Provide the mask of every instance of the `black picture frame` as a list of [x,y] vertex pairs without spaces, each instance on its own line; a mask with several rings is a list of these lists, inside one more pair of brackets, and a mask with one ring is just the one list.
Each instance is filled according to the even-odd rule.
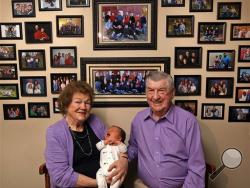
[[202,66],[202,47],[175,47],[175,68],[201,68]]
[[213,10],[213,0],[203,0],[199,1],[195,0],[189,0],[189,11],[192,12],[212,12]]
[[19,69],[23,71],[37,71],[46,70],[46,65],[45,50],[41,49],[36,49],[32,50],[18,50],[19,62]]
[[6,100],[19,99],[19,93],[18,84],[6,83],[4,84],[0,84],[0,100]]
[[234,78],[232,77],[207,77],[206,80],[206,98],[231,98],[233,97],[234,83]]
[[[87,81],[94,89],[95,99],[93,107],[143,107],[147,106],[145,94],[145,82],[144,78],[148,71],[158,70],[170,73],[170,57],[118,57],[110,58],[100,57],[98,58],[80,58],[80,62],[81,80]],[[136,89],[131,83],[134,79],[138,80]],[[116,86],[121,85],[121,88],[114,89],[111,85]],[[107,81],[105,85],[104,81],[104,73]],[[132,87],[125,87],[124,85],[125,83]],[[131,77],[130,81],[127,80],[128,77]],[[111,83],[110,77],[113,78]],[[122,76],[121,80],[117,79]],[[138,75],[135,78],[134,75]],[[132,90],[133,87],[136,90]]]
[[81,15],[64,15],[62,16],[56,16],[56,25],[57,37],[84,37],[84,17]]
[[80,7],[82,8],[86,7],[90,7],[90,0],[66,0],[66,7],[71,8],[76,8]]
[[0,67],[0,80],[17,80],[18,78],[17,68],[17,64],[2,64],[1,62]]
[[237,76],[237,83],[250,83],[250,67],[238,67]]
[[175,100],[175,105],[176,105],[187,111],[191,112],[193,115],[197,116],[197,110],[198,112],[197,107],[197,100]]
[[226,22],[199,22],[198,25],[198,43],[201,44],[225,44],[226,40]]
[[235,96],[235,103],[250,103],[250,87],[236,87]]
[[212,120],[223,120],[224,118],[224,114],[225,104],[223,103],[202,103],[202,106],[201,119]]
[[[153,0],[94,0],[93,3],[93,46],[94,50],[157,50],[157,1]],[[137,21],[137,29],[131,29],[129,26],[129,19],[133,25]],[[122,27],[122,22],[120,21],[123,17],[124,14],[124,19],[127,20],[124,25],[126,33]],[[119,18],[115,23],[115,17],[119,14]],[[111,26],[110,21],[117,27],[109,27]],[[105,23],[107,27],[105,28]]]
[[38,21],[40,22],[25,22],[25,27],[26,43],[28,44],[45,43],[52,43],[53,39],[52,30],[52,22],[42,22]]
[[50,107],[49,102],[28,102],[28,117],[31,118],[50,118]]
[[218,2],[217,7],[217,19],[220,20],[232,20],[241,19],[241,2]]
[[175,90],[175,96],[200,96],[201,94],[201,75],[174,75],[174,80]]
[[58,100],[58,98],[53,98],[53,113],[60,113],[59,105]]
[[16,44],[0,44],[0,60],[3,61],[16,60]]
[[208,50],[207,53],[207,71],[234,71],[235,63],[235,50]]
[[25,104],[3,104],[4,120],[24,120],[26,119],[25,108]]
[[46,77],[44,76],[20,76],[20,82],[21,92],[21,96],[36,97],[47,96],[47,92]]
[[177,15],[173,16],[166,16],[166,36],[169,37],[193,37],[194,35],[194,16],[192,15]]
[[246,41],[250,40],[250,23],[233,23],[232,25],[231,23],[230,36],[230,40],[233,41],[244,41],[242,40]]
[[38,1],[39,3],[39,11],[61,11],[62,9],[62,0],[54,0],[50,2],[45,0],[40,0]]
[[12,0],[12,14],[14,18],[21,17],[35,17],[36,15],[35,5],[35,1],[33,0]]
[[70,83],[72,81],[76,81],[77,79],[77,74],[75,73],[52,73],[50,74],[51,86],[51,93],[54,94],[58,94],[62,91],[64,87]]
[[22,28],[22,23],[18,23],[10,22],[8,23],[0,23],[0,39],[3,40],[21,40],[23,39]]
[[170,2],[167,0],[161,0],[161,7],[184,7],[185,5],[185,0],[174,1],[170,1]]
[[250,62],[250,45],[239,45],[238,52],[238,62]]
[[250,122],[250,106],[229,106],[228,118],[228,122]]

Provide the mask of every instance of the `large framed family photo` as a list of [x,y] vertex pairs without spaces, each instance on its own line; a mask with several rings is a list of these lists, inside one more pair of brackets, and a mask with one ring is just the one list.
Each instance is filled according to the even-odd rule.
[[33,0],[12,0],[12,11],[13,17],[34,17],[36,16],[35,7],[35,1]]
[[174,78],[174,83],[176,90],[175,95],[178,96],[197,96],[201,94],[201,75],[175,75]]
[[51,88],[51,93],[54,94],[59,94],[70,82],[78,80],[77,79],[77,74],[75,73],[52,73],[50,74]]
[[157,1],[153,0],[95,0],[93,3],[93,42],[94,50],[107,50],[111,49],[116,50],[142,50],[140,49],[148,50],[157,49]]
[[170,58],[166,57],[139,57],[105,58],[80,58],[81,64],[81,80],[87,81],[94,89],[95,99],[94,103],[94,107],[132,107],[147,106],[145,95],[145,78],[149,71],[162,71],[170,73]]

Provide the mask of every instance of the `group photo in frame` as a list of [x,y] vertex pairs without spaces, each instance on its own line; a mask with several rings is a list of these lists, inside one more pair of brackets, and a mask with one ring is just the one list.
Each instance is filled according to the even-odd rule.
[[250,83],[250,67],[238,67],[237,80],[238,83]]
[[16,60],[16,44],[0,44],[0,60]]
[[53,112],[56,113],[60,113],[59,103],[58,98],[53,98]]
[[222,19],[226,20],[241,19],[241,2],[218,2],[217,7],[217,18],[218,20],[222,20]]
[[95,0],[93,3],[93,42],[94,50],[106,50],[110,49],[117,50],[133,50],[131,49],[140,50],[151,50],[156,49],[157,45],[157,1],[153,0],[145,0],[142,2],[139,0]]
[[24,120],[26,119],[25,108],[25,104],[3,104],[4,120]]
[[238,54],[238,62],[250,62],[250,45],[239,45]]
[[54,94],[59,94],[70,82],[78,80],[77,79],[77,74],[75,73],[52,73],[50,74],[51,82],[51,93]]
[[233,23],[235,24],[231,24],[231,27],[230,40],[234,41],[235,40],[250,40],[250,23],[237,23],[239,24]]
[[226,40],[226,22],[198,22],[198,43],[203,44],[224,44]]
[[0,80],[16,80],[18,79],[17,75],[18,77],[17,70],[17,64],[0,64]]
[[229,106],[229,110],[228,119],[229,122],[250,122],[250,107],[248,106]]
[[0,84],[0,100],[4,100],[7,99],[5,100],[15,99],[19,99],[19,93],[18,84]]
[[49,102],[28,102],[28,117],[31,118],[49,118],[50,116],[50,109]]
[[25,27],[26,43],[30,44],[31,43],[52,43],[52,23],[50,22],[25,22]]
[[81,15],[64,15],[62,16],[56,16],[56,23],[57,37],[84,37],[84,17]]
[[80,7],[90,7],[90,0],[66,0],[66,7],[70,8],[74,8],[75,6],[75,8]]
[[207,71],[234,71],[235,63],[235,50],[208,50],[207,53]]
[[37,50],[18,50],[19,60],[19,69],[25,71],[35,71],[46,70],[46,63],[45,54],[45,50],[35,49]]
[[191,112],[193,115],[197,116],[197,100],[175,100],[175,105],[176,105],[187,111]]
[[61,11],[62,9],[62,0],[39,0],[39,11]]
[[166,36],[169,37],[193,37],[194,35],[194,16],[190,15],[178,15],[174,16],[166,16]]
[[184,7],[185,5],[185,0],[161,0],[161,7]]
[[21,96],[30,96],[34,97],[39,96],[47,96],[47,90],[46,81],[46,77],[44,76],[20,76],[20,82],[21,92]]
[[34,17],[36,16],[35,5],[35,1],[33,0],[12,0],[12,13],[14,18],[17,17]]
[[224,118],[224,112],[225,104],[223,103],[202,103],[202,106],[201,119],[219,119],[223,120]]
[[212,12],[213,10],[213,0],[189,0],[189,11],[192,12]]
[[235,103],[250,103],[250,87],[236,87]]
[[201,93],[201,75],[174,75],[174,83],[176,91],[175,92],[175,96],[199,96]]
[[207,77],[206,82],[206,97],[209,98],[231,98],[233,97],[234,79],[233,77]]
[[201,68],[202,66],[202,48],[200,47],[175,47],[175,68]]
[[0,31],[1,31],[0,35],[0,39],[3,40],[21,40],[23,39],[22,30],[22,23],[0,23]]
[[103,58],[80,58],[81,63],[80,67],[81,71],[81,80],[85,80],[91,85],[94,90],[95,98],[94,107],[121,107],[146,106],[145,87],[145,76],[151,71],[162,71],[170,73],[170,58],[166,57],[141,57],[107,58],[101,57]]

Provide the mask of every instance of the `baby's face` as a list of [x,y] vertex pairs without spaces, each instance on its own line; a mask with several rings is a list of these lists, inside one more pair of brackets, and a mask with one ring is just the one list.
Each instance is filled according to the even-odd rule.
[[107,144],[114,145],[118,144],[121,140],[120,131],[119,129],[115,127],[111,127],[111,129],[110,127],[105,135],[105,141]]

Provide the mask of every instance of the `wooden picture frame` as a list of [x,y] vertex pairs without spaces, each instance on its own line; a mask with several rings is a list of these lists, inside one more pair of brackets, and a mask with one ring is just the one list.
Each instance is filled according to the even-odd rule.
[[250,62],[250,45],[239,45],[238,52],[238,62]]
[[3,61],[16,60],[16,44],[0,44],[0,60]]
[[0,23],[0,40],[21,40],[23,39],[22,30],[22,23],[14,23],[11,22],[7,23]]
[[4,116],[4,120],[24,120],[26,119],[25,108],[25,104],[3,104],[3,110]]
[[212,12],[213,10],[213,0],[198,0],[200,1],[194,0],[189,0],[189,11],[192,12]]
[[12,0],[12,14],[14,18],[21,17],[35,17],[36,15],[35,5],[35,1],[33,0]]
[[233,41],[244,41],[242,40],[246,41],[250,40],[250,23],[233,23],[235,24],[231,24],[230,40]]
[[58,94],[63,90],[66,85],[67,85],[72,81],[77,81],[77,74],[75,73],[52,73],[50,74],[51,86],[51,93],[54,94]]
[[31,118],[50,118],[50,107],[49,102],[28,102],[28,117]]
[[175,47],[175,68],[201,68],[202,66],[202,47]]
[[248,106],[229,106],[228,121],[231,122],[250,122],[250,107]]
[[236,87],[235,96],[235,103],[250,103],[250,87]]
[[217,19],[220,20],[232,20],[241,19],[241,2],[218,2],[217,7]]
[[0,64],[0,80],[17,80],[18,78],[17,68],[17,64]]
[[14,84],[8,83],[9,84],[4,83],[6,84],[0,84],[0,100],[6,100],[19,99],[19,93],[18,84]]
[[197,116],[197,100],[175,100],[175,105],[176,105],[187,111],[191,112],[193,115]]
[[71,8],[78,8],[78,7],[82,8],[86,7],[90,7],[90,0],[66,0],[66,7]]
[[172,0],[171,1],[167,0],[161,0],[161,7],[184,7],[185,5],[185,0],[172,1]]
[[250,67],[238,67],[237,76],[237,83],[250,83]]
[[175,96],[197,96],[201,95],[201,75],[174,75],[174,79],[175,91]]
[[50,1],[44,0],[40,0],[38,1],[39,3],[39,11],[62,11],[62,0],[54,0]]
[[36,97],[47,96],[47,92],[46,77],[44,76],[20,76],[20,82],[21,92],[21,96],[34,97]]
[[224,118],[224,112],[225,104],[223,103],[202,103],[202,106],[201,119],[214,120],[223,120]]

